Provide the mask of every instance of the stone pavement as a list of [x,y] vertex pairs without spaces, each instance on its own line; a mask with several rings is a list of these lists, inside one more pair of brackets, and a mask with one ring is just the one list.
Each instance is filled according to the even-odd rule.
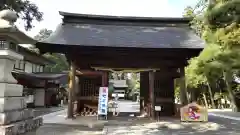
[[66,119],[66,117],[67,109],[55,112],[42,116],[44,125],[35,131],[34,132],[30,132],[23,135],[102,135],[103,123],[102,121],[97,121],[96,118],[92,117],[78,117],[75,119],[74,120]]
[[117,126],[106,126],[104,129],[104,134],[107,135],[192,135],[190,134],[199,135],[240,135],[240,122],[227,119],[224,119],[212,116],[209,116],[209,122],[207,123],[182,123],[178,120],[170,119],[162,120],[159,122],[147,122],[140,124],[133,124],[127,123]]
[[[210,111],[209,119],[209,123],[181,123],[178,119],[162,118],[160,122],[154,122],[147,119],[141,119],[134,117],[119,117],[111,120],[105,121],[97,121],[95,117],[78,117],[73,120],[65,120],[66,114],[66,110],[63,110],[52,113],[43,116],[44,125],[36,131],[24,135],[193,135],[191,134],[198,135],[240,135],[240,121],[231,119],[222,118],[218,116],[219,114],[226,116],[229,115],[232,117],[237,118],[240,113],[232,113],[228,111],[220,111],[218,110]],[[129,102],[123,103],[122,101],[122,107],[126,107],[124,110],[130,106],[137,103],[127,103]],[[136,107],[131,109],[136,110]],[[216,117],[212,114],[218,115]]]
[[63,110],[67,107],[65,106],[60,106],[58,107],[53,107],[47,108],[45,107],[33,108],[34,114],[35,117],[44,115],[55,112],[62,110]]
[[217,110],[211,111],[210,110],[209,115],[215,116],[228,119],[235,120],[236,120],[240,121],[240,113],[238,112],[232,112],[231,109],[223,109],[219,110],[215,109]]
[[65,120],[65,116],[66,112],[64,111],[60,111],[44,116],[44,125],[35,132],[28,133],[24,135],[192,135],[190,134],[199,135],[240,135],[240,121],[237,121],[229,119],[225,119],[213,116],[209,116],[209,123],[181,123],[179,120],[167,118],[162,118],[160,122],[153,122],[146,119],[137,119],[133,117],[127,119],[126,117],[122,119],[121,118],[114,120],[110,120],[106,123],[87,117],[79,117],[74,120]]

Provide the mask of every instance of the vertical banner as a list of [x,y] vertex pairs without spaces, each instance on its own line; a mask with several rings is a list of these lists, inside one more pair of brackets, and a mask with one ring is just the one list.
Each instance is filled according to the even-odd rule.
[[107,115],[108,105],[108,87],[100,87],[99,92],[98,108],[98,115]]

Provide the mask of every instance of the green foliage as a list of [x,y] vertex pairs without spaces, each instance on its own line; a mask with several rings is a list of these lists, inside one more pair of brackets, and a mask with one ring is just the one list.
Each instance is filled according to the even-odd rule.
[[29,29],[33,28],[32,22],[35,20],[40,21],[42,20],[43,14],[44,13],[40,12],[37,6],[28,0],[1,0],[0,3],[0,10],[7,9],[9,9],[15,11],[20,18],[25,22],[25,26],[24,24],[26,30],[31,30]]
[[[200,1],[195,8],[187,7],[184,16],[193,17],[193,21],[191,23],[192,27],[202,38],[202,39],[206,41],[206,45],[205,49],[201,52],[199,56],[190,60],[189,65],[186,69],[186,79],[188,87],[200,90],[203,85],[209,86],[215,86],[219,81],[217,80],[225,80],[225,85],[221,87],[225,87],[228,91],[228,95],[229,94],[232,102],[234,102],[232,94],[233,88],[232,89],[233,73],[239,72],[240,64],[239,60],[240,60],[239,48],[240,42],[240,18],[240,0],[211,0],[209,5],[209,1]],[[200,11],[204,12],[195,12],[200,7],[205,7]],[[215,99],[220,96],[219,94],[215,95]]]
[[44,55],[45,57],[55,62],[55,64],[53,65],[46,65],[45,70],[47,71],[56,72],[60,72],[69,70],[69,66],[67,62],[67,60],[64,54],[55,53],[51,54],[48,53]]
[[140,89],[140,80],[139,73],[131,73],[131,78],[129,79],[127,79],[128,91],[129,94],[132,95],[135,93],[138,93]]
[[[69,69],[69,64],[68,66],[67,60],[64,54],[55,53],[51,54],[47,53],[43,55],[45,56],[43,57],[45,57],[55,62],[55,64],[53,65],[46,65],[45,70],[51,72],[49,71],[54,72],[60,72],[65,71]],[[39,34],[34,37],[36,40],[40,41],[44,40],[49,37],[52,33],[52,30],[51,30],[44,29],[40,30]],[[36,50],[36,48],[31,49],[34,50]]]
[[214,29],[218,28],[222,28],[232,24],[233,23],[240,23],[240,1],[238,0],[217,0],[216,3],[210,6],[209,7],[207,11],[206,13],[205,11],[205,22],[210,28]]
[[46,39],[51,35],[53,31],[51,30],[45,29],[43,29],[39,31],[38,35],[37,35],[33,38],[36,39],[38,41],[42,41]]

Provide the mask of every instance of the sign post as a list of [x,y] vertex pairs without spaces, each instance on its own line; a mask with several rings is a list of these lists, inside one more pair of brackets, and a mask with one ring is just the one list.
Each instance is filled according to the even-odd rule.
[[98,108],[98,118],[96,119],[99,119],[99,117],[105,117],[103,118],[107,119],[108,105],[108,87],[100,87],[99,89],[99,93]]

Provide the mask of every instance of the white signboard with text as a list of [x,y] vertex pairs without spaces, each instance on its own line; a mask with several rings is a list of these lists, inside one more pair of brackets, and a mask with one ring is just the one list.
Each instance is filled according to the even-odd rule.
[[108,87],[100,87],[99,90],[99,94],[98,109],[98,115],[107,115],[108,105]]

